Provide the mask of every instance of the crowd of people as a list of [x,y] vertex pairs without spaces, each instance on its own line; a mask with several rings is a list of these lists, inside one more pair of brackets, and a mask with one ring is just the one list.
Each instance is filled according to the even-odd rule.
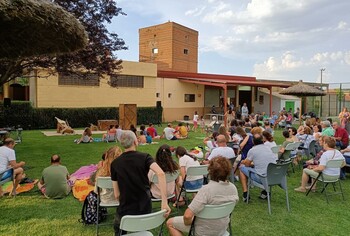
[[[122,130],[118,127],[111,126],[102,139],[108,139],[112,137],[119,143],[123,150],[116,145],[111,147],[105,152],[96,172],[94,178],[102,176],[111,178],[113,185],[113,189],[103,189],[100,193],[102,202],[107,203],[119,202],[114,225],[115,233],[119,233],[119,227],[121,218],[126,215],[135,215],[151,213],[152,209],[152,198],[161,199],[161,209],[165,210],[164,218],[169,216],[171,209],[168,204],[168,198],[175,193],[174,207],[180,207],[186,204],[185,197],[179,191],[183,185],[187,189],[200,189],[186,209],[183,216],[179,216],[168,219],[166,224],[170,235],[181,235],[189,231],[194,216],[200,212],[206,204],[216,205],[229,202],[237,203],[239,199],[237,189],[233,183],[238,180],[242,183],[242,201],[248,201],[248,178],[251,177],[255,182],[262,183],[260,176],[266,176],[267,166],[271,163],[278,163],[284,155],[288,144],[299,142],[301,147],[287,155],[294,156],[295,164],[300,161],[304,151],[314,142],[317,150],[316,154],[313,158],[302,163],[304,168],[302,174],[301,187],[295,188],[295,192],[305,192],[312,186],[312,191],[316,191],[316,185],[309,184],[317,177],[318,173],[323,172],[326,180],[333,180],[337,178],[345,179],[345,169],[330,168],[325,165],[330,160],[344,160],[344,164],[350,164],[350,155],[349,134],[345,128],[348,121],[343,121],[339,115],[340,123],[330,120],[308,120],[296,129],[293,125],[285,126],[285,130],[276,128],[281,122],[280,117],[267,117],[264,113],[258,114],[249,114],[245,104],[242,108],[242,116],[238,120],[233,111],[229,112],[230,118],[229,126],[221,125],[217,132],[213,132],[203,140],[206,152],[201,159],[182,146],[174,148],[167,144],[160,145],[154,159],[150,154],[137,151],[137,146],[141,144],[150,143],[154,140],[163,138],[169,141],[188,138],[188,134],[190,130],[196,131],[201,121],[196,111],[193,118],[194,124],[192,128],[180,122],[175,129],[170,122],[160,136],[152,123],[147,128],[141,124],[139,132],[134,126],[127,130]],[[43,170],[38,186],[41,192],[45,197],[54,199],[66,197],[72,189],[69,181],[69,173],[66,167],[62,165],[60,156],[55,154],[50,157],[51,165]],[[9,166],[14,167],[15,183],[14,191],[24,175],[23,167],[26,163],[22,162],[17,163],[14,150],[15,142],[11,139],[6,139],[0,150],[0,171],[4,171]],[[198,235],[214,235],[223,231],[228,223],[229,217],[214,221],[202,220],[196,221]],[[204,176],[192,176],[185,179],[188,167],[208,165],[209,183],[206,182]],[[272,148],[277,146],[273,136],[277,132],[282,132],[285,141],[281,145],[277,153],[273,152]],[[86,129],[77,143],[90,142],[91,130]],[[173,174],[178,175],[175,181],[171,183],[166,183],[166,174]],[[258,198],[267,199],[267,190],[262,190]],[[157,183],[152,182],[155,175],[158,179]],[[350,117],[344,113],[341,117]],[[282,111],[280,116],[285,116]]]

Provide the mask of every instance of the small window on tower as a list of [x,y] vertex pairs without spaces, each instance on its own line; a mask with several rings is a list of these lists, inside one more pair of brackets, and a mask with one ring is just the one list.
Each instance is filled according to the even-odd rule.
[[152,53],[154,54],[158,54],[158,48],[152,48]]
[[188,49],[184,49],[184,54],[188,55],[186,54],[188,54]]

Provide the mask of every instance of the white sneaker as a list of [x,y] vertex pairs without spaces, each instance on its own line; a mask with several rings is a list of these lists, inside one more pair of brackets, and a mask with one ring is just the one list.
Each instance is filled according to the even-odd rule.
[[234,176],[235,179],[238,183],[239,179],[239,176]]

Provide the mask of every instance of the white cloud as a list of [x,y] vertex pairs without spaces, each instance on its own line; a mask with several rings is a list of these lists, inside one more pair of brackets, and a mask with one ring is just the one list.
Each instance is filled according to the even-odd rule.
[[349,29],[347,27],[347,23],[344,21],[340,21],[338,24],[338,25],[337,29],[344,30],[345,29]]

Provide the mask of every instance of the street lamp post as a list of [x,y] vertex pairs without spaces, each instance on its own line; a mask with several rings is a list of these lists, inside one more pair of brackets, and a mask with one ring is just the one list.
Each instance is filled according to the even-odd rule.
[[[320,80],[321,78],[321,89],[323,92],[323,73],[325,70],[325,68],[321,68],[320,70],[321,76]],[[322,116],[322,103],[323,105],[322,101],[322,97],[321,95],[320,104],[320,119]]]

